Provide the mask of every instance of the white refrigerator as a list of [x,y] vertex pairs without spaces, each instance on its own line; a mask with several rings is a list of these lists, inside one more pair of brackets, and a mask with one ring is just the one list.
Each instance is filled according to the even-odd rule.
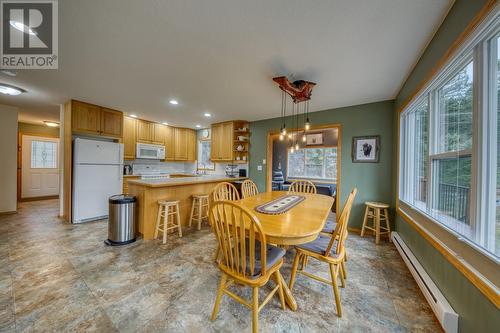
[[123,174],[123,144],[118,143],[77,138],[74,140],[73,153],[73,180],[72,203],[72,223],[80,223],[105,218],[109,215],[108,198],[113,195],[121,194],[122,190]]

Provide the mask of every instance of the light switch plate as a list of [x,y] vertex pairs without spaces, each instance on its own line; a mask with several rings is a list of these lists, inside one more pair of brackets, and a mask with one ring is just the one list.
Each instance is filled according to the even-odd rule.
[[258,171],[262,171],[262,165],[258,165],[257,168]]
[[266,162],[266,158],[265,160],[264,158],[262,164],[264,164],[265,166]]

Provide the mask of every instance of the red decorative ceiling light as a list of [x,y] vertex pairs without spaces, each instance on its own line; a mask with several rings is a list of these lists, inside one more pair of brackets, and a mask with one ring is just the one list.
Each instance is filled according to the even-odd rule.
[[[309,101],[311,97],[312,90],[317,83],[303,80],[298,80],[291,82],[286,76],[274,77],[273,81],[277,83],[282,91],[282,103],[281,110],[282,126],[280,132],[280,140],[284,140],[287,136],[290,144],[290,150],[292,153],[296,150],[300,148],[298,138],[299,130],[298,130],[300,114],[300,103],[303,103],[303,122],[304,127],[302,139],[302,142],[306,142],[306,131],[310,129],[309,112]],[[286,122],[286,95],[290,96],[292,100],[292,129],[295,125],[295,132],[293,131],[287,135]]]

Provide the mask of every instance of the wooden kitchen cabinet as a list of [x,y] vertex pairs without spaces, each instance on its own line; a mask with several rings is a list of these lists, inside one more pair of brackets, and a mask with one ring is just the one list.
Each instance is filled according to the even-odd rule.
[[136,153],[136,132],[137,128],[136,119],[129,117],[124,117],[123,139],[124,149],[124,159],[135,159]]
[[140,119],[138,119],[137,122],[137,131],[136,133],[138,142],[151,143],[152,143],[154,130],[154,123]]
[[211,160],[216,161],[233,161],[233,122],[226,122],[224,123],[213,124],[211,127],[211,134],[212,138],[211,143]]
[[71,113],[72,131],[76,133],[92,134],[101,136],[121,138],[123,135],[123,113],[119,111],[106,108],[91,104],[73,100],[71,103]]
[[176,128],[174,129],[175,135],[174,144],[175,146],[174,159],[180,161],[189,159],[188,158],[188,149],[187,145],[188,141],[188,134],[187,129],[183,128]]
[[166,126],[165,133],[165,142],[166,156],[166,160],[175,160],[175,128],[168,126]]
[[100,115],[101,109],[99,106],[73,100],[71,103],[71,109],[72,131],[75,132],[81,133],[100,134],[101,124],[101,119]]
[[106,108],[101,108],[100,115],[101,125],[100,129],[101,135],[105,136],[122,137],[123,135],[123,113],[119,111]]
[[198,158],[196,153],[197,151],[196,147],[197,149],[196,131],[192,130],[188,130],[187,145],[187,160],[190,161],[194,161]]
[[153,130],[152,143],[162,145],[164,145],[166,136],[167,126],[158,123],[154,123],[153,126]]

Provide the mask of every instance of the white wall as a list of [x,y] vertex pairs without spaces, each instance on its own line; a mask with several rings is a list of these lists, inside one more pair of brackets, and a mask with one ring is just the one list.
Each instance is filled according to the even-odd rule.
[[17,139],[18,117],[18,112],[17,108],[0,104],[0,155],[2,160],[0,164],[0,213],[5,212],[13,212],[17,210]]

